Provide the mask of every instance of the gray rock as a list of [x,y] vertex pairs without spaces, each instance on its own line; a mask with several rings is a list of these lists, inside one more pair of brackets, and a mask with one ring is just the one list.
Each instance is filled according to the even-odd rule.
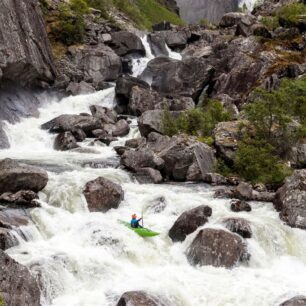
[[99,212],[106,212],[110,209],[117,208],[124,197],[124,192],[120,185],[114,183],[102,177],[98,177],[98,178],[94,180],[87,183],[83,192],[84,195],[88,204],[88,207],[91,212],[101,211]]
[[214,185],[223,185],[227,184],[227,179],[223,176],[217,173],[206,173],[206,175],[204,175],[203,180],[205,182]]
[[150,33],[148,36],[149,41],[151,46],[152,52],[155,56],[169,56],[169,53],[166,47],[166,44],[164,36],[159,33]]
[[115,32],[111,33],[112,40],[107,44],[120,56],[124,56],[130,54],[137,54],[143,56],[145,55],[145,50],[141,40],[138,36],[133,33],[125,31],[118,31],[120,32]]
[[232,27],[239,24],[249,25],[250,26],[256,22],[256,17],[250,14],[244,13],[235,12],[231,12],[224,15],[223,16],[220,22],[220,26],[223,27]]
[[164,57],[158,57],[149,62],[141,77],[144,79],[148,79],[152,80],[152,88],[157,91],[163,94],[171,94],[175,93],[180,96],[191,97],[196,101],[202,91],[212,78],[214,71],[213,66],[208,65],[204,59],[194,58],[184,59],[180,61]]
[[61,151],[65,151],[77,148],[79,147],[77,143],[75,138],[71,132],[64,132],[59,134],[55,137],[53,148],[56,150]]
[[38,199],[38,197],[36,193],[30,190],[21,190],[15,193],[10,192],[6,192],[0,195],[0,203],[10,204],[11,207],[11,203],[12,204],[20,206],[31,207],[37,207],[40,205],[34,200]]
[[2,251],[0,249],[0,289],[1,295],[4,300],[5,305],[10,306],[22,305],[23,306],[40,306],[40,290],[35,278],[31,274],[29,270],[25,267],[18,263]]
[[306,296],[298,296],[294,297],[280,304],[279,306],[306,306]]
[[55,79],[55,68],[53,63],[53,59],[47,35],[43,17],[39,4],[37,0],[22,0],[18,1],[6,0],[2,0],[0,6],[0,22],[1,26],[0,33],[0,68],[2,71],[2,79],[10,80],[23,85],[40,85],[40,81],[51,82]]
[[162,133],[162,125],[163,111],[161,110],[148,110],[143,113],[138,119],[138,125],[141,135],[145,137],[149,135],[152,132]]
[[287,224],[292,227],[298,227],[296,228],[306,229],[306,170],[305,169],[301,170],[295,170],[292,176],[286,179],[285,184],[280,188],[278,190],[275,196],[274,205],[276,209],[280,212],[280,218]]
[[37,192],[43,189],[46,185],[48,181],[48,175],[46,171],[40,168],[19,163],[13,160],[9,159],[5,159],[0,162],[0,194],[7,192],[11,192],[15,193],[21,190],[31,190]]
[[75,96],[75,95],[86,94],[92,93],[96,91],[94,87],[88,83],[81,81],[80,83],[72,82],[69,85],[66,89],[66,92]]
[[292,147],[290,155],[290,161],[292,165],[293,166],[299,168],[304,168],[306,165],[306,142],[301,142],[303,143],[298,143],[296,146]]
[[136,176],[137,181],[143,184],[151,184],[149,183],[157,184],[161,183],[163,180],[163,178],[159,170],[151,168],[140,168],[142,169],[138,169],[135,176]]
[[109,124],[107,123],[115,124],[117,120],[117,114],[115,110],[104,107],[97,105],[92,105],[91,107],[90,105],[90,110],[93,116],[98,119],[105,123]]
[[237,234],[244,238],[251,238],[252,236],[252,230],[249,222],[246,220],[242,218],[227,218],[223,220],[223,224],[224,223],[226,228],[232,232]]
[[232,200],[231,203],[231,210],[234,212],[239,212],[243,211],[250,212],[252,209],[250,205],[250,203],[249,205],[246,201],[240,200]]
[[115,129],[113,130],[112,135],[114,137],[121,137],[125,136],[129,133],[130,129],[130,127],[126,120],[122,119],[115,124]]
[[193,232],[199,227],[203,225],[208,222],[208,217],[212,216],[212,209],[208,206],[202,205],[187,211],[181,214],[180,216],[175,222],[171,228],[168,235],[172,240],[174,242],[180,241],[184,241],[187,235],[191,234]]
[[117,304],[117,306],[165,306],[155,297],[143,291],[128,291],[130,292],[125,292],[120,298]]
[[79,115],[61,115],[45,123],[40,127],[43,129],[48,130],[51,132],[59,133],[63,132],[72,131],[76,129],[81,129],[85,132],[87,136],[91,136],[91,132],[94,130],[102,128],[102,126],[100,120],[91,116]]
[[192,265],[211,265],[217,267],[222,267],[231,268],[235,266],[240,262],[245,261],[249,259],[249,255],[247,251],[247,247],[243,241],[238,235],[227,232],[227,231],[215,229],[205,229],[200,231],[188,249],[187,253],[187,257],[189,261]]
[[130,148],[134,148],[135,149],[142,145],[143,145],[147,142],[146,141],[144,137],[138,137],[140,138],[136,138],[130,139],[125,142],[125,146]]

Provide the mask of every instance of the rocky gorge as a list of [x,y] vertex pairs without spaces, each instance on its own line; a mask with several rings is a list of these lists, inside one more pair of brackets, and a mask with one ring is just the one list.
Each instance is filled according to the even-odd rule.
[[[86,1],[72,1],[72,7],[59,0],[45,1],[19,1],[5,0],[0,7],[0,76],[0,305],[136,305],[304,305],[306,272],[305,141],[302,131],[305,105],[303,83],[299,83],[298,106],[288,129],[280,129],[284,123],[280,120],[269,129],[278,136],[270,142],[276,149],[273,154],[279,157],[273,166],[271,159],[263,166],[272,171],[278,166],[291,165],[284,181],[275,181],[263,175],[257,180],[248,179],[235,163],[241,156],[241,144],[247,136],[256,140],[257,134],[259,117],[250,126],[245,107],[259,102],[253,99],[254,91],[259,88],[267,94],[282,93],[282,82],[302,82],[305,71],[305,30],[303,17],[290,22],[277,10],[296,1],[266,1],[251,12],[235,12],[220,1],[216,25],[175,25],[165,22],[153,26],[154,32],[141,32],[129,13],[110,7],[112,18],[101,15],[102,11],[93,7],[83,8],[82,15],[75,5]],[[131,213],[143,214],[145,225],[161,233],[152,240],[140,238],[119,223],[119,219],[129,220]],[[70,22],[77,20],[84,24],[81,43],[63,42],[63,25],[58,18],[69,9]],[[205,117],[205,122],[212,121],[213,128],[204,126],[199,134],[197,112],[202,107],[211,117]],[[160,1],[175,14],[178,10],[174,1]],[[270,26],[275,14],[280,14],[278,26]],[[207,0],[208,15],[216,10]],[[185,125],[194,122],[196,132]],[[287,140],[289,149],[282,144]],[[172,132],[175,124],[180,127]],[[286,134],[296,130],[298,134]]]

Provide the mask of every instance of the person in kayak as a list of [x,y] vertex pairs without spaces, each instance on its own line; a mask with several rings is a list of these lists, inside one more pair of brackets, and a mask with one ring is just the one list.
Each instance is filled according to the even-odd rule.
[[132,228],[142,228],[142,227],[139,223],[139,221],[143,220],[141,219],[143,218],[137,219],[137,215],[135,214],[133,214],[132,217],[132,219],[130,223]]

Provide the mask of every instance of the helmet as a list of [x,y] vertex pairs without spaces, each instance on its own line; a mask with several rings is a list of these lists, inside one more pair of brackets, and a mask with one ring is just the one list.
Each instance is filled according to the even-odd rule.
[[135,215],[134,213],[132,216],[132,219],[136,219],[137,217],[136,213]]

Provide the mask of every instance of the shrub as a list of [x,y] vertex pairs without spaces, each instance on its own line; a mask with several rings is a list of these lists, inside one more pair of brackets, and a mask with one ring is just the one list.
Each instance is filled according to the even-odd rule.
[[278,17],[274,16],[264,16],[266,17],[261,17],[263,18],[259,21],[270,30],[274,30],[280,26],[279,24],[279,20]]
[[298,25],[300,15],[302,15],[306,14],[306,5],[303,4],[305,3],[291,3],[291,4],[284,6],[278,11],[277,15],[281,21],[282,25],[289,27]]
[[105,19],[109,19],[110,17],[108,13],[109,8],[110,10],[111,5],[110,1],[104,0],[87,0],[87,3],[89,7],[96,9],[100,11],[101,11],[101,16],[105,18]]
[[5,302],[0,293],[0,306],[5,306]]
[[191,109],[181,113],[180,115],[175,118],[170,114],[169,110],[165,110],[164,115],[162,119],[162,128],[165,135],[172,136],[179,133],[184,133],[188,135],[203,137],[208,137],[212,135],[212,132],[216,124],[223,121],[227,121],[231,119],[230,114],[225,110],[220,102],[216,100],[208,100],[205,106],[200,108]]
[[290,168],[283,163],[281,161],[277,155],[275,155],[274,148],[269,144],[261,140],[251,140],[249,139],[239,143],[235,158],[234,168],[237,173],[244,178],[249,181],[253,183],[258,183],[258,182],[270,185],[273,187],[277,187],[281,185],[286,177],[291,174]]

